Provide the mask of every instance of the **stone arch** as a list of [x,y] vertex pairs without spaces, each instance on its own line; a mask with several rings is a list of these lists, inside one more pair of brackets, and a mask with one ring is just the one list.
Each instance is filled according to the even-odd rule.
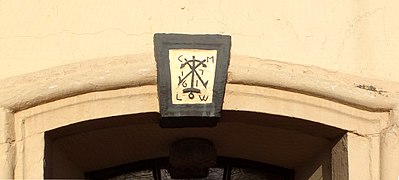
[[[119,56],[85,61],[3,80],[0,90],[0,105],[3,109],[3,117],[6,131],[4,138],[8,142],[3,144],[7,151],[8,156],[3,161],[5,165],[1,171],[4,177],[27,178],[39,178],[43,176],[42,172],[37,170],[43,167],[43,149],[33,149],[30,145],[38,145],[44,147],[44,132],[68,125],[93,119],[119,115],[149,112],[158,112],[155,63],[153,54],[143,54]],[[361,149],[364,155],[371,157],[367,163],[361,162],[354,156],[349,171],[357,165],[368,168],[370,173],[367,177],[380,178],[379,168],[384,171],[385,158],[392,156],[391,152],[384,154],[387,149],[380,151],[380,135],[383,130],[388,131],[391,126],[392,119],[396,118],[392,112],[395,108],[398,96],[394,89],[396,85],[323,70],[316,67],[310,67],[254,58],[244,56],[232,55],[224,106],[224,110],[237,110],[273,114],[304,119],[349,131],[348,142],[360,142],[358,147],[352,145],[348,153],[354,152]],[[108,107],[102,111],[95,109],[101,106]],[[30,152],[39,156],[26,156]],[[354,174],[350,176],[356,177],[363,174]],[[73,113],[81,109],[79,114]],[[364,147],[372,147],[364,151]],[[352,171],[359,173],[363,171]]]

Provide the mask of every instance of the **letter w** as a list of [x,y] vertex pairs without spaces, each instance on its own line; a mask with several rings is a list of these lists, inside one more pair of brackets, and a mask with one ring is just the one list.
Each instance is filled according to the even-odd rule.
[[209,96],[207,95],[202,95],[204,96],[199,95],[200,100],[203,101],[207,101],[207,100]]

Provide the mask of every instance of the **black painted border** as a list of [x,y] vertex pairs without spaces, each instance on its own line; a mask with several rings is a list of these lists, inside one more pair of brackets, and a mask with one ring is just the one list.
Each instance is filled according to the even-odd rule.
[[[155,57],[157,64],[158,98],[159,97],[160,112],[162,117],[172,118],[175,117],[220,117],[221,114],[227,77],[227,72],[230,60],[231,37],[227,35],[208,34],[202,35],[172,34],[158,33],[154,35],[154,43]],[[194,49],[213,50],[217,50],[217,58],[215,78],[213,92],[213,102],[209,104],[172,104],[170,73],[169,60],[169,49]]]

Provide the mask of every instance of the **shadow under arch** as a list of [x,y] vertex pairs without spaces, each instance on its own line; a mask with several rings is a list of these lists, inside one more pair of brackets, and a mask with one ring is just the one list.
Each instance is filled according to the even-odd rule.
[[143,113],[102,118],[73,124],[55,129],[45,133],[46,141],[45,162],[45,178],[85,178],[83,173],[138,161],[168,156],[170,144],[178,139],[195,137],[208,139],[214,142],[219,156],[238,158],[271,164],[295,170],[299,179],[312,175],[314,171],[323,166],[322,172],[325,179],[331,178],[331,149],[344,135],[346,131],[341,129],[297,118],[254,112],[225,110],[217,126],[213,128],[187,128],[165,129],[159,127],[160,114],[156,113]]

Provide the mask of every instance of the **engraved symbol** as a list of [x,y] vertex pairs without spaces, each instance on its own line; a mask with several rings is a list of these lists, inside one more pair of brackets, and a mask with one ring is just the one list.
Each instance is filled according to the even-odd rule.
[[[183,62],[182,60],[182,56],[179,56],[178,60],[183,63],[180,65],[180,69],[182,69],[187,66],[188,66],[190,70],[183,78],[183,70],[182,72],[182,76],[179,76],[179,81],[178,85],[182,85],[185,89],[183,89],[183,93],[188,93],[188,97],[193,100],[195,96],[194,93],[201,93],[201,91],[198,87],[199,83],[206,88],[207,88],[208,82],[210,81],[204,81],[201,76],[202,74],[203,76],[203,70],[201,69],[196,69],[200,67],[206,68],[208,66],[204,63],[210,60],[206,59],[202,60],[196,60],[194,55],[191,60],[187,60],[185,57]],[[187,87],[187,82],[186,82],[188,77],[191,77],[190,85],[191,86]],[[201,70],[201,75],[197,72]],[[200,99],[204,101],[205,98]],[[213,61],[213,56],[212,59]]]

